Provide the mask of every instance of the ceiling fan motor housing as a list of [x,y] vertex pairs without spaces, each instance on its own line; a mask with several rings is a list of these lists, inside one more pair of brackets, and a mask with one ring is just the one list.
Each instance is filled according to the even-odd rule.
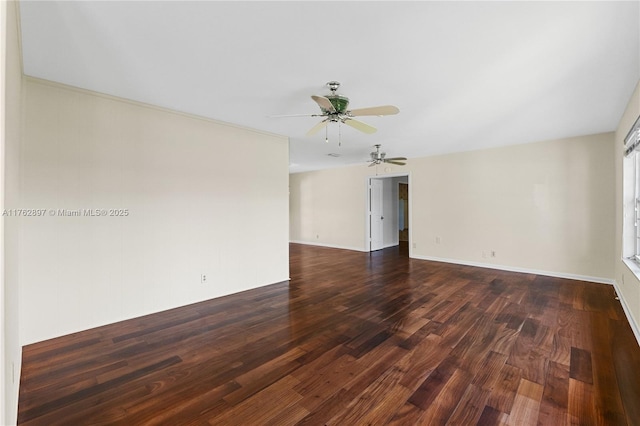
[[[334,94],[330,95],[325,96],[330,102],[335,109],[335,113],[342,114],[346,112],[348,107],[349,102],[349,98],[345,96]],[[322,113],[329,114],[334,113],[331,111],[329,111],[321,107]]]
[[371,158],[373,163],[379,164],[385,161],[385,159],[386,153],[382,152],[380,152],[379,147],[379,145],[376,145],[376,151],[370,153]]

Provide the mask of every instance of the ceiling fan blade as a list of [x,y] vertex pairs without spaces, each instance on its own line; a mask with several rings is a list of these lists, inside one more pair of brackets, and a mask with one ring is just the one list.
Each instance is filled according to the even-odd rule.
[[328,124],[328,120],[326,119],[318,123],[308,131],[306,135],[309,136],[314,135]]
[[276,118],[295,117],[309,117],[324,116],[321,114],[291,114],[289,115],[270,115],[266,117],[271,118]]
[[319,105],[321,109],[328,111],[331,113],[335,113],[336,111],[333,105],[328,98],[321,96],[312,95],[311,98]]
[[384,105],[386,106],[381,106],[356,109],[349,111],[349,115],[354,116],[379,116],[394,115],[399,113],[399,109],[395,106],[391,105]]
[[377,163],[372,161],[369,165],[368,167],[372,167],[376,165]]
[[384,160],[385,164],[386,163],[397,165],[401,165],[402,166],[406,165],[406,163],[397,161]]
[[343,120],[344,123],[356,129],[365,133],[370,134],[374,133],[378,130],[376,128],[358,120],[356,120],[351,118],[347,118]]
[[405,161],[408,159],[405,157],[394,157],[392,158],[387,158],[384,160],[389,161]]

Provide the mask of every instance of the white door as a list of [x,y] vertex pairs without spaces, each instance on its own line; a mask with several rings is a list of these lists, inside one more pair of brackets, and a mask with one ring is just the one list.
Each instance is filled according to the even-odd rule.
[[370,251],[378,250],[383,248],[383,235],[384,231],[383,224],[384,217],[383,216],[383,183],[381,179],[370,179],[370,238],[371,236],[370,247]]

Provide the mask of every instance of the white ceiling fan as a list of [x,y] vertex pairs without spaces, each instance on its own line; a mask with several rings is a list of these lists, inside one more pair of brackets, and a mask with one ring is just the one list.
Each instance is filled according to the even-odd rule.
[[377,144],[373,146],[377,149],[369,154],[371,158],[369,167],[385,163],[404,166],[407,159],[406,157],[398,157],[386,158],[386,153],[380,151],[381,144]]
[[399,110],[396,106],[390,105],[363,108],[348,110],[349,98],[343,95],[337,93],[340,83],[336,81],[331,81],[327,83],[331,93],[325,96],[312,95],[311,98],[317,103],[321,110],[321,114],[312,114],[292,115],[295,116],[302,116],[323,117],[325,118],[307,132],[307,136],[313,135],[332,122],[343,123],[358,130],[368,134],[374,133],[378,130],[372,126],[354,118],[361,116],[382,116],[399,114]]

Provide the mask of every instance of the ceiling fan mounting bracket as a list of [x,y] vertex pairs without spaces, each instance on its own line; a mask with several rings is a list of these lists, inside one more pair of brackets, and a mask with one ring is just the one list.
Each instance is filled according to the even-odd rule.
[[340,83],[336,81],[330,81],[326,83],[326,84],[334,95],[340,85]]

